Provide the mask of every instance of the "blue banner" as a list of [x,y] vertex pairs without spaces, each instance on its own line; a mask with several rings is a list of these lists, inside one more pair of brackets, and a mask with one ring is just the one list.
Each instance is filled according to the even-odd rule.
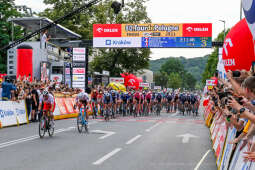
[[211,48],[212,46],[212,38],[210,37],[142,37],[142,48]]

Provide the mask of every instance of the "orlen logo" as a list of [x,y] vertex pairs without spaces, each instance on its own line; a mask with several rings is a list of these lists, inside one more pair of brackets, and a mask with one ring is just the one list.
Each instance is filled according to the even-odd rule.
[[119,32],[119,29],[104,29],[104,32],[107,33],[114,33]]
[[131,85],[134,85],[135,80],[134,79],[130,79],[131,80],[127,81],[131,83]]
[[189,27],[185,29],[189,32],[193,31],[193,28],[191,27]]
[[98,27],[97,32],[101,33],[103,30],[103,28],[99,28]]
[[208,32],[209,30],[209,28],[196,28],[188,27],[186,30],[189,32],[193,32],[191,31],[198,32]]

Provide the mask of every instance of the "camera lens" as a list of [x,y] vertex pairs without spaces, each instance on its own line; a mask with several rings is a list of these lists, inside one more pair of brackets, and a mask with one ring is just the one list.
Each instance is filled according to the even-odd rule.
[[233,77],[240,77],[241,76],[241,72],[239,71],[233,71],[232,74]]

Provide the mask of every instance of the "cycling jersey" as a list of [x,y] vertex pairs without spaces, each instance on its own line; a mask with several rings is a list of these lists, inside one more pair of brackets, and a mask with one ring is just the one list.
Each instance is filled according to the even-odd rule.
[[97,99],[97,97],[98,93],[96,92],[92,92],[91,97],[92,100],[96,101]]
[[43,96],[43,95],[40,96],[39,103],[42,104],[43,102],[43,110],[49,111],[52,107],[54,104],[54,97],[50,94],[48,94],[48,98],[46,100]]
[[127,102],[130,97],[128,94],[122,94],[121,96],[121,100],[125,103],[127,103]]
[[105,95],[107,94],[105,94],[103,98],[104,98],[104,104],[110,104],[113,100],[112,95],[110,94]]
[[172,101],[172,97],[173,99],[172,95],[169,94],[167,97],[168,102]]
[[156,98],[158,102],[161,102],[162,98],[161,94],[159,94],[161,93],[157,94]]

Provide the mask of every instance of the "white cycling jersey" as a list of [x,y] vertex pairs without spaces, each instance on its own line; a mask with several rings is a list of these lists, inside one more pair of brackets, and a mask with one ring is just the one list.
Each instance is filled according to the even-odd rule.
[[83,92],[82,92],[78,94],[76,98],[76,101],[83,100],[89,101],[89,97],[87,93]]
[[54,97],[50,94],[48,94],[48,99],[46,100],[43,96],[43,95],[40,96],[39,103],[42,104],[42,103],[47,104],[52,104],[53,106],[54,102]]

